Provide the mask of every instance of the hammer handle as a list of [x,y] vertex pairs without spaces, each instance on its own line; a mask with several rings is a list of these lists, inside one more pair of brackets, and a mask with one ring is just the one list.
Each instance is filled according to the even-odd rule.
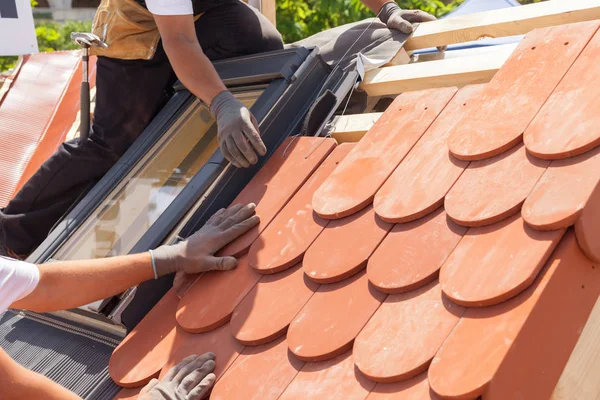
[[81,114],[80,121],[80,138],[79,143],[84,143],[89,136],[90,124],[90,88],[88,82],[82,82],[81,88],[80,113]]

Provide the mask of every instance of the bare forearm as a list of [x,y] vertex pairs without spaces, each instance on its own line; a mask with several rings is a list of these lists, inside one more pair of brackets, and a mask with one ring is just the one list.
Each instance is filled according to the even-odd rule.
[[[120,293],[131,287],[154,277],[150,253],[141,254],[93,260],[58,262],[40,265],[40,280],[35,290],[28,296],[12,305],[13,308],[27,309],[38,312],[45,312],[73,308]],[[164,271],[157,271],[162,275]]]
[[183,37],[178,37],[164,41],[164,47],[173,68],[177,76],[185,86],[189,90],[195,95],[209,105],[215,96],[226,89],[226,88],[208,57],[203,53],[199,44],[195,38],[189,40]]
[[7,399],[20,400],[38,399],[51,400],[81,400],[78,396],[47,378],[26,369],[19,365],[0,349],[0,381],[1,392]]
[[365,4],[371,11],[377,15],[384,4],[389,2],[393,2],[393,0],[362,0],[363,4]]

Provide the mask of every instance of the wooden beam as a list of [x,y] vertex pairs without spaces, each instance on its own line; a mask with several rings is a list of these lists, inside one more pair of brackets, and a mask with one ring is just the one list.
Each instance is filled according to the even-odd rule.
[[483,37],[502,37],[525,34],[534,29],[551,26],[600,19],[600,2],[596,0],[552,0],[533,4],[449,18],[421,24],[403,47],[407,50],[413,50],[466,42],[478,40]]
[[276,25],[276,0],[260,0],[261,4],[261,12],[275,27]]
[[491,46],[485,46],[473,48],[453,50],[442,52],[435,52],[413,55],[413,63],[419,63],[440,60],[455,58],[468,57],[479,55],[493,55],[498,52],[513,52],[519,44],[518,42],[501,45]]
[[370,129],[383,113],[368,113],[335,117],[333,121],[334,129],[333,127],[332,137],[337,140],[338,143],[351,142],[356,142],[360,140],[369,129]]
[[411,57],[404,48],[401,48],[391,60],[386,64],[383,66],[390,66],[403,65],[407,64],[411,62]]
[[571,400],[575,399],[588,400],[600,400],[600,297],[596,303],[594,308],[587,323],[555,389],[552,398],[554,400]]
[[403,92],[442,87],[456,86],[460,87],[470,84],[489,82],[513,52],[514,47],[502,47],[490,54],[479,54],[457,58],[453,58],[405,65],[380,68],[367,72],[360,87],[370,96],[380,96],[398,94]]

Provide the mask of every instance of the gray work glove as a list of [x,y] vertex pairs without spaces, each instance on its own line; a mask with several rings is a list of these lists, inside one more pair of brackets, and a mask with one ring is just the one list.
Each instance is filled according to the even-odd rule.
[[212,101],[210,105],[210,110],[217,122],[218,130],[218,141],[222,152],[225,158],[232,164],[238,168],[247,167],[257,163],[258,159],[258,155],[262,156],[266,154],[266,148],[260,136],[256,120],[249,110],[238,100],[234,97],[232,93],[226,90],[218,94]]
[[[379,19],[391,30],[396,30],[409,35],[413,33],[414,29],[413,24],[416,23],[427,22],[436,20],[436,17],[430,14],[420,10],[403,10],[394,2],[388,2],[383,5],[378,14]],[[438,51],[444,51],[447,46],[442,46],[438,47]]]
[[215,270],[232,270],[238,265],[235,257],[214,257],[216,252],[258,224],[259,216],[255,214],[255,205],[251,203],[247,205],[238,204],[226,209],[219,210],[208,220],[202,228],[187,239],[174,245],[164,245],[153,251],[154,258],[158,275],[160,276],[175,272],[174,289],[179,296],[183,296],[187,290],[194,282],[200,273]]
[[140,392],[137,400],[200,400],[207,397],[215,382],[216,378],[214,372],[215,364],[214,360],[215,356],[213,353],[206,353],[201,356],[193,355],[186,358],[170,370],[162,380],[152,379]]

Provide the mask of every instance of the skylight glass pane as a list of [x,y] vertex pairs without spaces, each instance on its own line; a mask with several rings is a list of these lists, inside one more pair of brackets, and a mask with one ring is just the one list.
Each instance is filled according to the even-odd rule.
[[[173,201],[218,148],[216,124],[208,108],[197,100],[174,124],[155,146],[141,159],[130,173],[119,184],[106,199],[53,256],[53,260],[67,260],[86,259],[127,254],[145,233]],[[247,107],[251,107],[261,94],[261,90],[249,91],[235,94]]]

